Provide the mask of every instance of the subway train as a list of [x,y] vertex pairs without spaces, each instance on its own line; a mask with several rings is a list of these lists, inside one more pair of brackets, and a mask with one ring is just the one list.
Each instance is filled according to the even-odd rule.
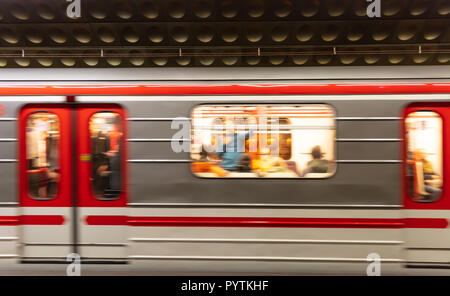
[[450,176],[450,157],[447,153],[450,134],[450,67],[359,67],[279,69],[117,69],[77,69],[76,75],[63,69],[10,69],[0,72],[0,271],[16,270],[46,270],[53,266],[65,266],[76,253],[80,257],[82,269],[104,272],[204,273],[297,274],[368,274],[377,263],[382,275],[413,274],[450,274],[450,192],[445,183]]

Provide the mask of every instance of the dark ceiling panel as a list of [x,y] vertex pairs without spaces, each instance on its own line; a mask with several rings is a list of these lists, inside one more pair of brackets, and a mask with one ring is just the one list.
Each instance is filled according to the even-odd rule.
[[66,14],[67,7],[70,3],[65,0],[3,0],[0,9],[0,67],[122,67],[243,66],[280,66],[363,65],[437,65],[450,63],[450,0],[380,0],[382,16],[378,18],[369,18],[366,14],[367,0],[146,0],[81,0],[81,16],[75,19],[69,18]]

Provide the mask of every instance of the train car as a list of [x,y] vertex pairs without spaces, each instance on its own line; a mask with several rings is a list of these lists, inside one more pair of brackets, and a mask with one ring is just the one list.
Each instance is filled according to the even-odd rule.
[[35,273],[64,267],[76,253],[80,255],[82,268],[104,273],[127,272],[319,274],[364,274],[379,262],[382,274],[450,274],[450,194],[447,180],[450,175],[449,139],[450,131],[450,67],[436,67],[408,67],[407,71],[386,67],[338,69],[289,69],[276,75],[273,69],[213,71],[204,69],[144,71],[122,69],[116,72],[77,70],[77,78],[57,69],[47,71],[28,69],[26,78],[19,69],[0,73],[0,172],[0,271],[29,270]]

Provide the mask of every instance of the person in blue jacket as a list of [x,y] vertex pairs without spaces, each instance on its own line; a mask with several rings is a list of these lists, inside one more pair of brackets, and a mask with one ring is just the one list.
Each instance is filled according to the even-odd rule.
[[240,131],[235,128],[232,132],[228,133],[225,137],[225,143],[221,144],[220,149],[216,154],[221,159],[220,166],[224,169],[228,171],[250,171],[249,164],[247,164],[248,168],[242,168],[243,164],[247,163],[246,158],[249,156],[245,154],[245,141],[249,138],[251,133],[247,131],[248,132]]

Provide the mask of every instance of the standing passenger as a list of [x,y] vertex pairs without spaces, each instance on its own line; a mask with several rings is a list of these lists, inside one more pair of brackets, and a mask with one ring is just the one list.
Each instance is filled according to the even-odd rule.
[[229,133],[225,136],[225,143],[223,143],[221,147],[221,151],[216,152],[217,156],[221,159],[220,166],[224,169],[228,171],[247,171],[247,168],[243,168],[241,163],[247,163],[249,172],[250,168],[250,161],[248,156],[245,152],[245,142],[250,136],[250,132],[240,132],[237,128],[233,128],[233,131]]

